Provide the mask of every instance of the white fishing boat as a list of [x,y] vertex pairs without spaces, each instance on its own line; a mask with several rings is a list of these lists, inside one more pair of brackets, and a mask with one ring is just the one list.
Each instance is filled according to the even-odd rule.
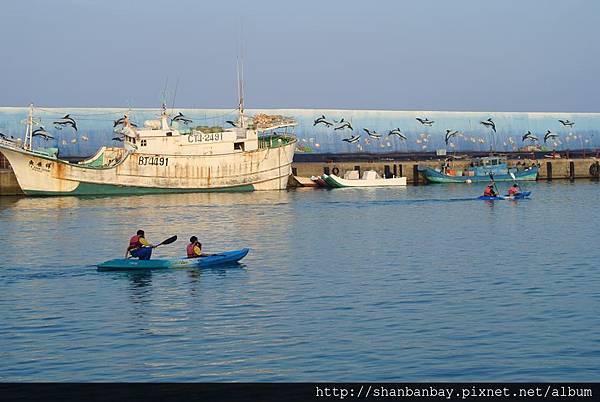
[[244,116],[243,101],[240,97],[239,116],[233,127],[188,128],[171,117],[164,106],[158,119],[146,121],[143,128],[137,128],[127,118],[123,119],[121,132],[123,143],[121,147],[102,147],[92,158],[76,163],[59,159],[57,149],[33,148],[34,108],[30,109],[24,141],[0,140],[0,150],[7,158],[25,195],[79,195],[233,191],[278,190],[287,188],[296,141],[290,130],[296,123],[291,119],[280,116],[258,115],[253,118]]
[[349,171],[344,174],[344,178],[339,177],[335,174],[325,175],[321,176],[329,186],[337,188],[346,187],[381,187],[402,186],[406,186],[407,182],[406,177],[382,178],[375,170],[364,171],[361,179],[359,170],[352,170],[354,171]]

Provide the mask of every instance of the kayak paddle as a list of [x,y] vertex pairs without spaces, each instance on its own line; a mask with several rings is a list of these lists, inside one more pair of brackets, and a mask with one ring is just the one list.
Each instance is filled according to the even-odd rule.
[[497,194],[499,197],[500,193],[498,189],[495,181],[493,177],[493,175],[490,171],[489,175],[493,185],[495,189],[496,194]]
[[168,238],[154,246],[155,248],[161,245],[165,245],[170,244],[176,241],[177,239],[177,235],[175,235]]

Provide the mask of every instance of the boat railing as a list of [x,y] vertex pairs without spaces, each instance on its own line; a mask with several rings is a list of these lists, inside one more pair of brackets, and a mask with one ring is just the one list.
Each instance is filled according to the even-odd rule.
[[267,136],[263,136],[259,137],[258,143],[259,149],[275,148],[286,145],[294,141],[295,139],[294,137],[290,136],[272,135]]

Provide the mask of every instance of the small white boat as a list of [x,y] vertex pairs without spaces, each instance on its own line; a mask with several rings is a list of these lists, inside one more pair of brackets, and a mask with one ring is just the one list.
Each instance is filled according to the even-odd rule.
[[407,182],[406,177],[383,178],[375,171],[371,170],[363,172],[362,178],[360,178],[360,172],[355,170],[353,171],[349,171],[344,174],[344,179],[333,174],[327,175],[323,175],[322,177],[325,182],[332,187],[338,188],[345,187],[381,187],[402,186],[406,186]]

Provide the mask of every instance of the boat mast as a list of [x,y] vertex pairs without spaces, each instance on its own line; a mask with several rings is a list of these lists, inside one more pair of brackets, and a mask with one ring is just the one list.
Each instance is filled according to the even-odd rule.
[[29,150],[29,152],[32,148],[32,143],[33,121],[33,107],[34,107],[33,103],[31,103],[29,108],[29,112],[27,121],[25,137],[24,143],[23,145],[24,149]]
[[161,109],[161,129],[164,130],[169,130],[170,128],[168,121],[169,113],[168,115],[166,102],[162,102]]
[[239,113],[238,122],[238,126],[245,129],[244,108],[244,93],[243,64],[243,60],[238,59],[237,73],[238,83],[238,101],[239,99],[238,106]]

